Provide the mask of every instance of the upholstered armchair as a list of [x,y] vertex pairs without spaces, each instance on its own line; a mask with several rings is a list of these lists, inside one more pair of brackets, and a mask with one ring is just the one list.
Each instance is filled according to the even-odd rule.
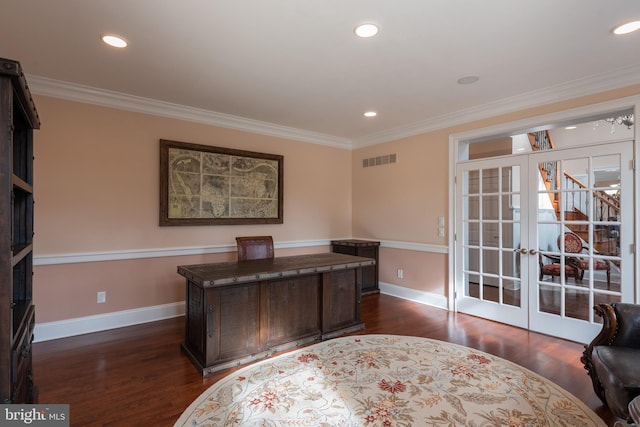
[[[577,280],[581,280],[583,272],[576,260],[572,257],[565,257],[564,273],[563,274],[562,268],[559,257],[539,254],[539,280],[542,281],[545,276],[552,276],[552,278],[564,274],[566,280],[568,277],[572,277]],[[551,261],[545,263],[545,260]]]
[[267,259],[274,258],[274,246],[272,236],[248,236],[246,237],[236,237],[237,247],[237,253],[238,261],[261,259]]
[[586,346],[581,360],[591,379],[595,393],[603,403],[607,405],[616,416],[627,421],[632,421],[632,415],[629,411],[629,403],[636,397],[640,395],[640,371],[638,361],[640,357],[640,305],[625,303],[615,303],[611,304],[600,304],[594,307],[595,312],[603,319],[602,329],[592,342]]
[[[588,252],[588,247],[583,246],[583,242],[579,236],[572,232],[565,232],[564,234],[558,237],[558,247],[560,248],[561,243],[560,239],[564,237],[564,249],[566,253],[574,254],[578,255],[579,254]],[[592,262],[593,270],[598,270],[605,271],[606,273],[607,286],[610,287],[610,271],[611,269],[609,260],[593,259]],[[577,263],[580,269],[581,274],[579,278],[581,281],[584,275],[584,271],[590,269],[589,259],[577,256],[573,258]]]

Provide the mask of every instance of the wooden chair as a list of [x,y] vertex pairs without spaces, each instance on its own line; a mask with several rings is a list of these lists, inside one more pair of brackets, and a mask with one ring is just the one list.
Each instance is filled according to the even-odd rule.
[[[562,275],[562,266],[559,258],[549,255],[545,255],[539,254],[539,280],[542,281],[546,275],[553,277]],[[568,277],[572,277],[577,280],[580,280],[583,274],[579,266],[573,257],[566,257],[565,260],[564,273],[565,281]],[[552,262],[544,264],[543,256]]]
[[[564,249],[565,253],[578,254],[585,253],[582,251],[588,251],[587,247],[583,246],[583,241],[579,236],[572,232],[565,232],[564,234],[558,237],[558,247],[560,248],[561,243],[560,239],[564,237]],[[607,287],[610,287],[610,262],[606,260],[593,259],[593,269],[596,270],[606,271]],[[580,275],[579,279],[582,280],[584,275],[584,271],[590,269],[589,260],[590,259],[577,256],[578,257],[572,257],[577,263],[580,269]]]
[[237,256],[239,261],[262,259],[270,259],[274,258],[274,246],[272,236],[248,236],[246,237],[236,237],[237,247]]

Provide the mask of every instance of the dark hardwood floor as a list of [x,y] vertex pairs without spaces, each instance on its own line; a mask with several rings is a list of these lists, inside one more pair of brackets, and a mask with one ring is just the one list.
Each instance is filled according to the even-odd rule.
[[[184,336],[184,319],[180,317],[146,324],[34,344],[34,366],[36,383],[39,388],[39,403],[47,404],[62,403],[70,404],[71,426],[171,426],[191,402],[215,382],[233,371],[228,370],[203,378],[179,348]],[[462,314],[458,314],[385,295],[370,295],[363,297],[363,320],[366,326],[363,334],[395,334],[428,337],[471,347],[509,360],[525,367],[553,381],[582,400],[611,426],[615,420],[607,408],[603,406],[594,393],[589,379],[579,360],[583,349],[583,345]]]

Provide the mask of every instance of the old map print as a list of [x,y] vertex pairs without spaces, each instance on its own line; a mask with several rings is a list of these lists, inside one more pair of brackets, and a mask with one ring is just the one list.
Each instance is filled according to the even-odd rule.
[[279,164],[278,160],[240,156],[223,153],[193,150],[170,147],[168,153],[168,217],[176,219],[207,218],[278,218],[279,214]]

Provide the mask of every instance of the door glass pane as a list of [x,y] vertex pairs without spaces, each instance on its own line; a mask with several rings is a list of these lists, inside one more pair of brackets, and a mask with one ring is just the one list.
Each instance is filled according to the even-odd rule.
[[620,295],[615,295],[599,293],[596,293],[594,297],[594,304],[610,304],[614,303],[621,302],[621,300]]
[[520,240],[519,205],[514,204],[514,196],[519,196],[520,186],[518,168],[509,166],[465,171],[464,175],[462,203],[464,236],[462,236],[464,265],[465,296],[502,304],[520,306],[520,297],[519,256],[514,250],[518,248]]
[[609,155],[607,156],[597,156],[593,158],[594,178],[594,198],[593,202],[594,222],[593,242],[595,251],[600,254],[615,256],[620,256],[620,213],[621,193],[620,189],[621,179],[621,155]]
[[[620,226],[620,177],[621,159],[619,154],[576,158],[550,162],[539,162],[538,208],[539,282],[539,311],[575,319],[590,320],[593,305],[598,301],[620,300],[620,250],[619,246]],[[546,169],[552,170],[553,179],[546,179]],[[614,293],[596,293],[600,290]]]
[[479,184],[480,176],[479,178],[480,170],[468,170],[470,171],[465,171],[464,176],[464,184],[465,194],[471,195],[478,194],[480,189]]
[[479,197],[475,196],[469,196],[465,197],[463,203],[465,203],[466,207],[467,216],[469,220],[478,220],[480,211],[479,204]]
[[490,169],[486,169],[482,170],[482,194],[494,193],[498,193],[498,188],[499,168],[492,168]]
[[589,321],[590,310],[590,292],[586,290],[571,288],[567,288],[565,291],[565,317]]
[[482,288],[482,299],[485,301],[495,302],[496,303],[500,301],[500,287],[498,283],[498,278],[486,276],[482,278],[484,284]]
[[507,305],[515,306],[520,307],[521,280],[505,279],[503,281],[503,303]]
[[485,220],[495,220],[499,219],[500,206],[499,205],[499,199],[498,195],[484,195],[482,198],[482,218]]
[[483,257],[483,272],[494,275],[499,275],[498,254],[496,250],[485,249],[482,251]]
[[557,286],[551,285],[541,284],[539,287],[539,301],[538,310],[541,312],[559,315],[560,314],[561,300],[561,288]]
[[483,246],[490,247],[498,247],[499,241],[499,224],[496,222],[486,223],[486,222],[482,224],[482,242]]
[[520,276],[519,261],[519,254],[511,250],[501,250],[502,260],[502,275],[506,278],[517,278]]
[[513,204],[513,194],[502,195],[501,201],[502,205],[502,220],[514,220],[514,210],[515,208]]

